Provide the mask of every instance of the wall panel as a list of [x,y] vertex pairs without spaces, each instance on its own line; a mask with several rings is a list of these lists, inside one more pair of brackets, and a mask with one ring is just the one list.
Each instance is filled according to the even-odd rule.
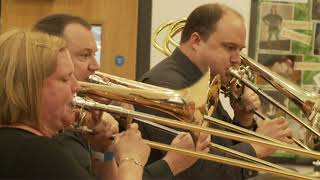
[[[2,0],[1,15],[1,32],[14,28],[30,27],[40,18],[53,13],[67,13],[80,16],[84,18],[93,24],[102,24],[102,39],[101,71],[127,78],[134,79],[136,72],[136,56],[137,36],[138,0],[56,0]],[[121,67],[115,64],[115,56],[124,56],[125,62]]]

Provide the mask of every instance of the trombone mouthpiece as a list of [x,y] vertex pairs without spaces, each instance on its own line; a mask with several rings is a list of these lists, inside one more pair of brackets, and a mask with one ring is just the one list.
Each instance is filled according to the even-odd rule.
[[89,79],[91,82],[100,84],[109,85],[109,83],[103,80],[101,77],[94,74],[93,74],[89,76]]
[[73,100],[72,101],[73,105],[75,106],[84,107],[88,107],[86,108],[90,107],[94,107],[95,103],[93,102],[87,101],[83,98],[79,96],[74,96]]

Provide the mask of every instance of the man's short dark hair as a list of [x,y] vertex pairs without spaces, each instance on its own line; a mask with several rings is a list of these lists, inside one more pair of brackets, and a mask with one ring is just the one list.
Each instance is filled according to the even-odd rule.
[[192,34],[192,33],[196,32],[205,40],[207,40],[212,32],[214,32],[217,24],[222,17],[227,13],[232,13],[243,19],[242,15],[227,6],[215,3],[213,4],[207,4],[200,6],[194,10],[192,12],[188,17],[186,21],[186,23],[181,35],[181,39],[180,43],[183,43],[189,40]]
[[82,25],[89,30],[91,30],[91,26],[87,21],[80,17],[66,14],[52,14],[41,19],[34,25],[33,30],[39,31],[42,32],[61,37],[63,36],[64,30],[67,25],[70,24],[74,23]]

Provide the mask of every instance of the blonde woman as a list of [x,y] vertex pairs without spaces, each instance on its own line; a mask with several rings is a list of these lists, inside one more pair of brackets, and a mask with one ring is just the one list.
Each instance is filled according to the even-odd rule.
[[[74,68],[64,41],[60,38],[51,36],[37,32],[31,32],[27,30],[15,30],[6,33],[0,36],[0,75],[3,79],[0,82],[0,102],[2,106],[0,112],[0,179],[4,178],[43,179],[49,178],[60,179],[92,179],[91,175],[77,163],[69,151],[65,150],[58,142],[52,139],[62,129],[69,126],[74,120],[74,115],[72,107],[72,100],[74,93],[78,90],[79,86],[74,76]],[[150,149],[142,140],[136,125],[132,125],[130,129],[124,133],[116,137],[115,143],[116,155],[120,161],[117,179],[141,179],[144,166],[147,160]]]

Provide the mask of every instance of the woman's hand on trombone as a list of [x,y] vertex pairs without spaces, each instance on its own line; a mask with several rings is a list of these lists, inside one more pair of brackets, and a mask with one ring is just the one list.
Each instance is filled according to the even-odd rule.
[[111,147],[113,142],[113,138],[112,137],[113,135],[118,133],[119,131],[118,123],[113,117],[113,116],[106,112],[98,111],[92,111],[88,113],[86,113],[87,115],[85,118],[85,123],[84,123],[88,128],[93,130],[93,133],[86,135],[87,138],[89,143],[93,150],[104,153],[104,152],[109,151]]
[[143,168],[147,162],[150,152],[150,148],[143,140],[140,131],[138,130],[138,126],[136,123],[132,123],[134,124],[131,124],[129,129],[121,133],[116,135],[114,141],[114,149],[115,158],[118,163],[119,166],[126,161],[133,161],[132,163],[138,166],[143,169]]
[[116,135],[114,141],[114,147],[113,152],[115,156],[115,159],[118,165],[117,178],[115,179],[122,180],[138,180],[142,179],[143,170],[145,165],[147,162],[150,152],[150,148],[143,140],[137,124],[131,124],[129,129],[121,133]]

